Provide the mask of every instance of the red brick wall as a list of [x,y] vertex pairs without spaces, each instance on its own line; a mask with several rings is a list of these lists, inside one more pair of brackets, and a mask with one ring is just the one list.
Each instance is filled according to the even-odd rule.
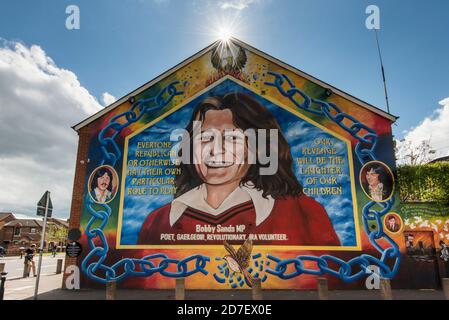
[[[17,227],[9,226],[5,226],[0,233],[0,237],[3,248],[4,246],[7,250],[7,256],[15,255],[19,255],[21,250],[20,251],[20,247],[24,247],[26,248],[34,244],[38,246],[40,244],[40,240],[41,228],[36,226],[36,232],[31,234],[31,227],[20,227],[20,234],[15,236],[14,232]],[[3,243],[3,241],[9,241],[8,244]],[[31,237],[32,241],[29,237]],[[17,244],[14,243],[17,242]]]
[[11,235],[8,234],[4,226],[7,223],[15,219],[14,216],[11,215],[7,217],[0,221],[0,246],[6,246],[3,244],[3,240],[11,240]]
[[12,242],[13,238],[14,227],[4,227],[1,232],[1,239],[3,240],[7,240]]
[[[69,230],[74,228],[79,230],[83,203],[83,192],[86,173],[88,162],[88,151],[90,134],[89,136],[89,126],[87,126],[78,131],[79,138],[74,180],[72,199],[70,217],[69,226]],[[66,256],[64,270],[70,265],[78,265],[77,258],[72,258]],[[62,287],[65,288],[65,283],[66,275],[64,272]]]

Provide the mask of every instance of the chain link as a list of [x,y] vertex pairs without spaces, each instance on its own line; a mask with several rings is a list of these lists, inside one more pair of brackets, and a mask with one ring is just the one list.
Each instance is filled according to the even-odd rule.
[[99,165],[108,164],[114,167],[117,160],[121,158],[122,155],[119,147],[115,139],[120,133],[122,129],[138,121],[146,114],[153,113],[163,108],[169,104],[175,96],[183,94],[183,91],[178,91],[176,86],[180,81],[174,81],[160,91],[156,96],[136,101],[130,109],[112,118],[107,126],[102,129],[98,135],[98,139],[100,143],[100,150],[102,151],[103,159]]
[[[327,102],[313,98],[308,97],[306,93],[295,87],[295,85],[291,79],[286,75],[273,72],[268,72],[268,75],[273,76],[274,80],[271,82],[265,82],[266,85],[274,87],[284,96],[288,98],[296,107],[303,110],[319,116],[325,116],[329,119],[334,122],[356,139],[359,141],[356,147],[356,154],[361,164],[369,161],[375,160],[374,151],[378,141],[378,137],[375,131],[362,123],[349,114],[342,112],[340,108],[333,103]],[[284,88],[286,83],[289,87],[288,89]],[[363,135],[361,132],[362,130],[366,131]],[[349,124],[345,123],[345,121],[351,123]]]
[[[373,264],[379,266],[381,277],[392,279],[399,269],[400,259],[400,251],[398,246],[383,230],[382,217],[389,212],[395,202],[393,197],[385,202],[377,202],[371,201],[366,204],[362,211],[363,226],[371,244],[381,255],[380,259],[367,254],[363,254],[348,261],[329,255],[324,255],[319,257],[303,255],[283,260],[268,253],[267,258],[275,262],[274,268],[267,268],[266,272],[275,275],[282,279],[290,279],[303,274],[321,275],[329,274],[339,278],[346,282],[356,281],[371,273],[368,266]],[[298,108],[315,115],[326,117],[338,125],[358,141],[355,147],[355,152],[362,165],[369,161],[376,160],[374,151],[377,145],[378,137],[376,131],[362,123],[352,116],[344,112],[335,104],[308,97],[306,93],[297,88],[291,79],[284,74],[269,72],[267,73],[274,78],[271,82],[265,82],[265,84],[276,88],[280,94],[288,98]],[[375,221],[377,225],[377,230],[370,231],[369,221]],[[305,268],[305,262],[315,263],[318,268]],[[382,239],[390,245],[384,249],[377,241]],[[387,260],[394,260],[392,267],[388,265]],[[329,263],[336,265],[336,269],[330,268]],[[380,211],[373,208],[375,205],[380,206]],[[293,272],[292,268],[288,268],[289,265],[293,266]]]
[[[104,232],[105,227],[111,215],[111,207],[106,204],[95,204],[87,193],[85,200],[86,207],[91,216],[85,228],[88,244],[91,250],[82,261],[81,268],[88,277],[102,283],[113,281],[119,282],[130,276],[146,277],[158,273],[165,276],[177,278],[186,277],[199,272],[207,276],[208,272],[205,268],[210,259],[208,256],[194,255],[181,260],[173,259],[164,254],[152,254],[139,259],[135,258],[125,258],[110,266],[105,264],[109,248]],[[184,94],[175,87],[180,82],[176,81],[171,83],[160,91],[155,97],[139,100],[132,105],[130,109],[112,118],[107,126],[100,131],[98,137],[103,158],[100,163],[115,166],[122,155],[119,147],[115,139],[125,127],[140,120],[146,114],[153,113],[168,105],[175,96]],[[189,263],[195,265],[189,271]],[[177,271],[168,271],[174,267]],[[100,206],[100,211],[94,208]]]

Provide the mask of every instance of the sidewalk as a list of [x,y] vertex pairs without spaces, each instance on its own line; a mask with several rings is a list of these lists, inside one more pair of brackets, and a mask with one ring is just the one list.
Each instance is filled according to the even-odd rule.
[[[35,287],[36,277],[27,277],[29,278],[24,278],[9,280],[5,281],[5,287],[4,300],[18,300],[33,299]],[[39,285],[39,293],[44,294],[56,290],[61,288],[63,274],[53,274],[47,275],[41,275]]]
[[[61,289],[62,279],[62,274],[42,275],[40,281],[38,300],[105,300],[106,294],[106,290],[95,289],[67,290]],[[186,300],[252,300],[252,294],[251,290],[186,290],[185,293]],[[22,279],[5,281],[5,300],[33,300],[36,277]],[[175,290],[141,290],[117,289],[117,300],[175,300]],[[318,300],[318,295],[317,291],[307,290],[263,290],[263,300]],[[393,300],[444,300],[445,298],[442,290],[393,290]],[[380,290],[348,290],[346,291],[337,290],[333,291],[329,291],[329,300],[381,300]]]
[[[206,291],[196,290],[188,290],[185,292],[186,300],[252,300],[252,294],[250,290],[240,290],[236,291],[228,290],[210,290]],[[68,290],[56,289],[51,291],[43,293],[39,295],[39,300],[105,300],[105,290]],[[175,290],[124,290],[117,290],[117,300],[175,300]],[[318,300],[318,295],[316,291],[273,290],[263,291],[263,300]],[[444,300],[444,293],[440,290],[436,291],[432,290],[393,290],[393,300]],[[381,300],[380,292],[372,290],[359,290],[355,291],[329,291],[329,300]]]

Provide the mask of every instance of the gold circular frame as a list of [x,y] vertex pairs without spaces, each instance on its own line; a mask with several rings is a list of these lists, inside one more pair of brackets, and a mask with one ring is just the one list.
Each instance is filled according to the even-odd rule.
[[[108,165],[101,165],[93,170],[89,177],[88,182],[88,193],[90,197],[95,203],[100,204],[107,204],[114,200],[118,192],[119,184],[119,177],[117,173],[114,168]],[[105,202],[99,202],[95,200],[92,196],[91,191],[91,186],[92,178],[95,172],[96,172],[101,168],[106,168],[110,170],[113,176],[114,177],[115,177],[117,181],[116,186],[116,190],[110,200],[109,200]]]
[[[383,162],[375,160],[376,161],[371,161],[364,164],[360,170],[359,177],[359,181],[361,188],[365,194],[370,200],[375,202],[377,203],[381,203],[385,202],[389,200],[393,197],[395,189],[395,179],[392,170]],[[389,173],[392,179],[392,184],[391,193],[388,198],[384,199],[386,200],[378,201],[374,200],[365,190],[364,186],[362,182],[362,173],[367,165],[371,164],[373,163],[378,163],[385,167]]]
[[[401,217],[398,213],[394,212],[389,212],[384,216],[383,221],[383,226],[386,231],[392,234],[398,234],[402,232],[404,228],[404,223]],[[400,228],[398,231],[394,232],[388,229],[386,223],[387,217],[391,216],[393,215],[396,219],[399,218],[400,224]]]

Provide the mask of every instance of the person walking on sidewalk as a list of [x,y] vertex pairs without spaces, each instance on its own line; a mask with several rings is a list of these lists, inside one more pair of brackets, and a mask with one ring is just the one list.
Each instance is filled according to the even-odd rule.
[[55,244],[53,244],[52,247],[51,251],[52,253],[53,259],[56,255],[56,253],[57,249]]
[[29,276],[30,272],[30,268],[31,268],[33,272],[33,276],[36,277],[36,271],[34,259],[35,250],[35,246],[34,244],[30,246],[32,247],[25,250],[25,265],[27,269],[27,276]]

